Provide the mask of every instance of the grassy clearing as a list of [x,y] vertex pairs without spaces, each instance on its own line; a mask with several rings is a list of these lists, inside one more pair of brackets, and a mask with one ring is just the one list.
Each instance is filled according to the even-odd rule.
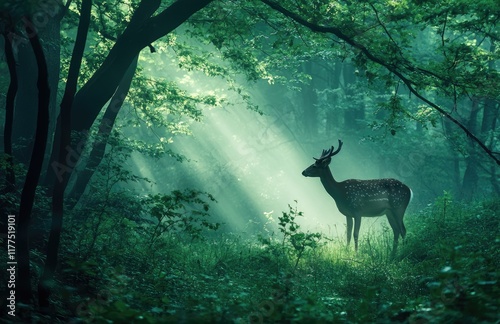
[[[239,323],[290,322],[391,323],[408,321],[425,323],[444,322],[474,322],[493,323],[498,319],[500,297],[498,285],[499,251],[499,219],[500,201],[487,201],[466,206],[442,199],[423,211],[407,218],[408,237],[400,246],[396,260],[390,259],[391,233],[387,231],[364,233],[358,253],[345,248],[344,242],[330,241],[315,233],[302,232],[295,222],[300,212],[292,208],[277,220],[280,233],[270,237],[242,238],[235,234],[220,234],[207,239],[188,239],[178,232],[165,234],[152,245],[146,230],[140,231],[134,222],[109,219],[110,226],[103,226],[107,233],[100,233],[93,246],[94,251],[99,251],[86,260],[79,260],[74,240],[66,242],[65,270],[61,279],[61,290],[73,292],[58,303],[64,317],[73,317],[86,322],[232,322]],[[79,232],[83,236],[91,236],[90,232]]]

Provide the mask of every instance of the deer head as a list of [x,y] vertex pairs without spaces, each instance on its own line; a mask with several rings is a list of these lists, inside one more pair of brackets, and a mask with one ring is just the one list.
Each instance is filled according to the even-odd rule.
[[333,146],[327,150],[323,150],[322,154],[320,158],[314,158],[316,163],[314,163],[303,171],[301,175],[308,177],[319,177],[326,172],[331,161],[331,157],[337,154],[340,150],[343,144],[344,143],[339,139],[339,144],[337,149],[335,151]]

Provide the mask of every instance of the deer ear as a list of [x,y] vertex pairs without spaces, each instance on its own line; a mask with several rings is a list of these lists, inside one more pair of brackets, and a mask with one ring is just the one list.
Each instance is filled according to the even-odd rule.
[[321,166],[325,167],[329,165],[331,161],[331,158],[326,158],[328,159],[321,160],[320,165],[321,163]]

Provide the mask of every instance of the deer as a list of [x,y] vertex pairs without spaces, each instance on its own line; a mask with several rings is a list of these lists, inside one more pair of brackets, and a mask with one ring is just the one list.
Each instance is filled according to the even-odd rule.
[[326,191],[334,200],[339,211],[346,217],[347,229],[347,246],[351,245],[350,244],[354,220],[354,237],[355,251],[358,251],[358,240],[361,221],[362,217],[375,217],[386,215],[393,232],[394,236],[392,251],[392,256],[395,255],[398,244],[399,235],[404,239],[406,235],[406,229],[403,222],[403,218],[408,205],[413,196],[412,190],[406,185],[400,181],[392,178],[366,180],[350,179],[339,182],[335,180],[329,167],[332,157],[339,153],[342,147],[343,143],[340,139],[339,144],[335,151],[333,145],[329,150],[324,150],[319,158],[314,158],[315,162],[303,171],[302,175],[306,177],[319,177],[323,186]]

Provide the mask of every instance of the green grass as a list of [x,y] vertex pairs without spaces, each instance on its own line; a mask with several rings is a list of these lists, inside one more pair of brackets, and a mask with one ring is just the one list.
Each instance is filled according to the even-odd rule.
[[[317,241],[296,241],[308,235],[293,226],[294,218],[281,219],[283,231],[268,240],[256,237],[250,239],[231,234],[212,235],[210,239],[188,239],[180,233],[172,233],[150,246],[146,231],[138,232],[135,222],[117,223],[110,218],[110,224],[92,248],[103,253],[95,253],[87,260],[79,262],[70,241],[66,241],[64,269],[59,296],[63,296],[66,288],[72,291],[71,296],[57,301],[57,305],[64,317],[75,317],[87,322],[229,322],[242,323],[287,322],[390,323],[402,322],[481,323],[495,323],[499,313],[498,269],[500,265],[499,246],[499,200],[466,205],[439,200],[421,213],[407,215],[408,238],[400,244],[396,259],[390,258],[391,231],[365,233],[361,239],[359,253],[346,248],[344,243],[321,238]],[[291,208],[285,215],[290,216],[300,212]]]

